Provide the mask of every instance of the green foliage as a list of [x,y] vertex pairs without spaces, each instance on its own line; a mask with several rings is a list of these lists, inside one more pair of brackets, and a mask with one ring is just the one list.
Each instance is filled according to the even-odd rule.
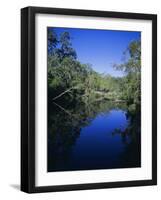
[[55,34],[54,30],[49,28],[48,31],[48,91],[49,97],[53,98],[61,94],[61,93],[66,94],[61,96],[61,98],[64,98],[69,101],[75,99],[83,101],[87,101],[92,99],[94,101],[98,99],[122,100],[126,100],[128,104],[140,104],[140,97],[141,65],[141,45],[140,40],[131,42],[124,53],[124,62],[120,65],[114,65],[115,69],[124,71],[126,76],[119,78],[104,74],[100,74],[92,69],[92,66],[89,64],[83,64],[79,61],[77,59],[76,53],[72,46],[71,38],[68,32],[63,32],[59,37]]
[[[126,143],[126,135],[134,138],[132,143],[128,147],[127,152],[130,152],[130,156],[131,160],[138,160],[140,153],[140,146],[138,146],[139,142],[134,142],[139,140],[140,114],[141,88],[141,45],[140,40],[131,42],[124,53],[124,62],[120,65],[114,65],[115,70],[122,70],[126,75],[122,77],[115,77],[105,74],[101,74],[93,70],[91,64],[83,64],[77,59],[76,52],[72,46],[71,38],[68,32],[62,33],[59,37],[55,34],[54,30],[49,28],[48,31],[48,57],[47,57],[48,73],[48,136],[51,143],[50,146],[55,153],[54,159],[49,157],[49,162],[56,162],[59,160],[65,160],[68,156],[68,154],[73,145],[80,134],[81,128],[88,125],[99,113],[104,114],[109,113],[112,108],[125,110],[129,123],[128,127],[124,130],[118,128],[114,130],[113,135],[117,134],[121,135],[123,141]],[[134,152],[138,152],[136,158]],[[59,112],[61,108],[63,112]],[[127,160],[126,156],[124,159]]]
[[58,43],[58,39],[57,35],[52,28],[48,28],[47,36],[48,38],[48,54],[52,54],[55,48]]
[[142,41],[138,40],[130,43],[127,49],[124,54],[125,55],[125,59],[123,64],[119,65],[114,65],[114,68],[120,70],[124,71],[126,74],[126,76],[122,78],[121,93],[121,98],[125,99],[130,104],[140,104],[141,98],[141,42]]
[[115,63],[114,67],[116,70],[121,70],[125,72],[126,74],[134,72],[135,73],[140,73],[141,67],[141,41],[139,40],[135,40],[137,41],[132,41],[129,45],[124,53],[124,57],[123,61],[124,60],[123,64],[118,65],[116,64]]
[[72,47],[71,39],[69,34],[68,32],[64,32],[60,35],[59,46],[60,46],[58,49],[58,46],[55,50],[54,54],[56,55],[62,60],[67,57],[69,57],[73,59],[76,59],[77,57],[76,52]]

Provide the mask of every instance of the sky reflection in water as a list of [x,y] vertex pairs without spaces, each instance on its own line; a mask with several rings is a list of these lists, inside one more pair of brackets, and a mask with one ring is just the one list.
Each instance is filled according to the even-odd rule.
[[[140,151],[137,149],[140,143],[137,139],[133,143],[133,138],[129,132],[129,130],[134,130],[130,128],[134,126],[132,126],[130,121],[127,117],[127,110],[118,108],[114,108],[107,111],[95,113],[95,117],[88,116],[84,121],[88,121],[88,123],[84,125],[83,123],[75,126],[78,128],[75,128],[72,120],[68,121],[69,120],[62,119],[62,128],[57,125],[57,127],[54,127],[53,135],[54,139],[52,140],[49,136],[48,147],[48,171],[63,171],[78,170],[101,169],[126,168],[131,167],[140,167]],[[54,113],[59,112],[63,112],[59,109]],[[132,161],[132,155],[135,158]],[[59,117],[60,121],[61,123],[61,117]],[[136,134],[138,134],[137,131],[136,129]],[[56,122],[54,125],[56,126]]]

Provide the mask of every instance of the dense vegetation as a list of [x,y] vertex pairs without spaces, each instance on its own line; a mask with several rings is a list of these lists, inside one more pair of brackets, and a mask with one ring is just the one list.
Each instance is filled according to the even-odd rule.
[[92,65],[81,63],[77,58],[77,54],[72,46],[70,34],[67,32],[63,32],[59,37],[52,28],[48,28],[48,93],[50,99],[59,101],[64,100],[68,100],[68,102],[75,100],[79,100],[85,102],[89,100],[98,101],[104,99],[112,100],[117,101],[125,101],[130,104],[134,109],[135,105],[140,105],[140,83],[141,77],[140,73],[141,67],[141,47],[140,40],[134,41],[131,42],[124,53],[124,61],[121,65],[114,64],[114,68],[117,70],[122,70],[125,74],[125,76],[121,78],[119,77],[113,77],[109,75],[105,74],[100,74],[92,69]]
[[109,113],[112,108],[126,110],[126,119],[130,122],[125,130],[120,129],[119,127],[112,132],[113,136],[117,134],[121,136],[123,143],[127,143],[127,136],[131,136],[131,142],[127,145],[126,154],[128,158],[123,156],[122,160],[126,160],[127,166],[133,165],[140,166],[140,113],[141,91],[140,85],[141,77],[141,43],[139,39],[131,42],[123,54],[124,58],[122,64],[114,64],[113,66],[115,70],[120,70],[124,72],[124,77],[113,77],[107,74],[100,74],[92,69],[92,65],[83,63],[78,60],[76,51],[72,46],[71,37],[68,32],[64,32],[59,35],[57,35],[53,28],[48,28],[48,109],[48,121],[49,139],[48,152],[49,154],[48,159],[49,163],[48,167],[48,171],[52,171],[53,169],[57,169],[56,162],[66,162],[70,154],[71,149],[79,136],[82,127],[86,127],[99,113],[105,114]]

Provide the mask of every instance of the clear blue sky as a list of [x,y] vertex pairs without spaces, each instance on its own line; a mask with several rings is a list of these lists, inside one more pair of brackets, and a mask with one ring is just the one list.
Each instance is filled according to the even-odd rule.
[[88,63],[92,64],[92,68],[96,71],[100,73],[111,74],[109,75],[116,76],[123,76],[123,72],[114,70],[112,66],[112,64],[117,63],[121,63],[123,55],[124,50],[126,49],[129,43],[130,42],[141,37],[141,33],[139,32],[122,31],[104,30],[87,29],[67,28],[54,28],[55,31],[58,35],[59,36],[61,32],[67,31],[69,32],[72,39],[72,45],[75,50],[76,50],[77,54],[78,60],[83,63]]

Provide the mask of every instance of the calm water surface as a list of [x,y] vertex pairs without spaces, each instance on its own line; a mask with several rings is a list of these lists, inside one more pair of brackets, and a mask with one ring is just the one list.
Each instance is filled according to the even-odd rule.
[[101,169],[126,168],[133,167],[140,167],[140,126],[138,122],[138,117],[130,116],[125,105],[118,104],[117,105],[107,102],[102,102],[91,105],[78,105],[73,108],[69,107],[65,108],[58,104],[53,105],[49,107],[48,116],[48,171],[61,171],[78,170]]

